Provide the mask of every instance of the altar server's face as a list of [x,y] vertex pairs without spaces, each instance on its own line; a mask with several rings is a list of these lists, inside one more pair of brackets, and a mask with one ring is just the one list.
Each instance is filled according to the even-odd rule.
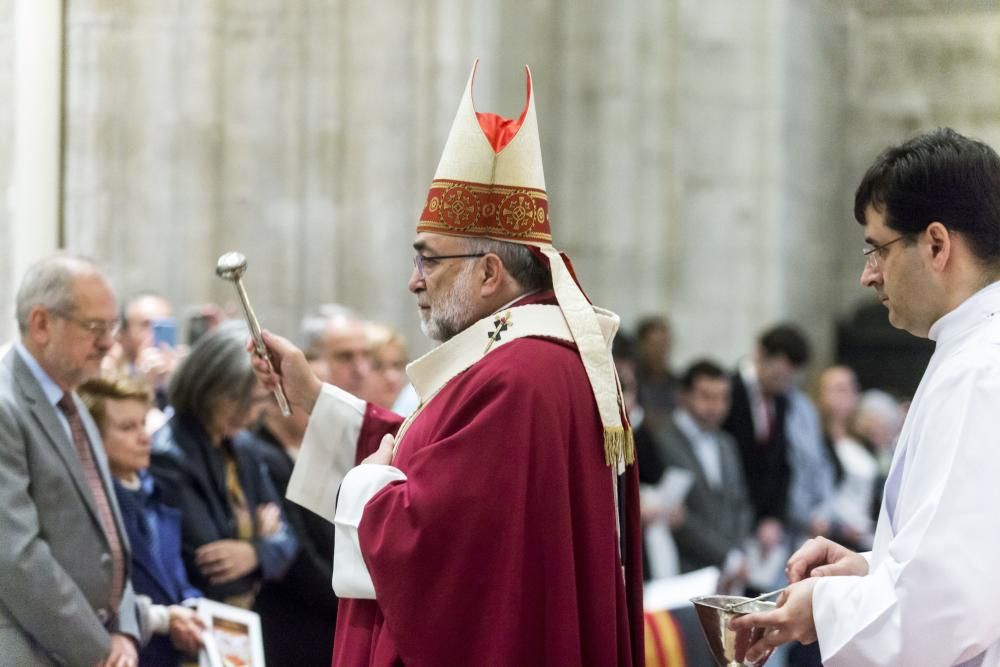
[[866,263],[861,276],[862,285],[874,289],[879,299],[888,310],[889,319],[892,325],[918,336],[926,336],[928,329],[939,316],[932,296],[938,292],[923,258],[925,245],[919,238],[915,241],[905,238],[886,224],[884,213],[869,205],[865,214],[865,243],[876,249]]

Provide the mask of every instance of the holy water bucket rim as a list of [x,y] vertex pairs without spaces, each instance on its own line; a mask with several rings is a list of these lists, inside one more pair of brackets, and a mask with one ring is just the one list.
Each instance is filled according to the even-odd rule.
[[741,602],[752,598],[746,596],[715,594],[706,594],[690,598],[689,601],[693,604],[718,610],[735,616],[739,616],[757,612],[770,611],[777,608],[776,603],[769,601],[757,601],[752,604],[741,606],[738,610],[732,611],[728,610],[719,604],[712,604],[706,601],[709,599],[715,598],[729,602]]
[[698,621],[709,647],[709,651],[717,664],[721,666],[743,664],[743,653],[763,630],[755,628],[737,632],[728,629],[728,620],[754,612],[774,610],[776,606],[774,602],[759,601],[746,605],[734,611],[727,611],[723,605],[728,602],[736,602],[753,599],[746,596],[739,596],[711,594],[693,597],[689,601],[695,606]]

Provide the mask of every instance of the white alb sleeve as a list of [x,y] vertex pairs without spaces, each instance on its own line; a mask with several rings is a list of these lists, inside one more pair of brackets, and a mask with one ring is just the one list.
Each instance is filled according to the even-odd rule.
[[329,384],[324,384],[311,414],[287,489],[286,497],[333,523],[338,488],[346,473],[354,466],[359,436],[366,409],[366,402],[353,395]]
[[337,596],[341,598],[375,599],[376,595],[373,582],[362,555],[358,533],[358,529],[366,503],[382,489],[392,482],[406,480],[405,474],[393,466],[373,464],[361,464],[348,472],[341,485],[334,521],[335,529],[334,555],[332,585]]

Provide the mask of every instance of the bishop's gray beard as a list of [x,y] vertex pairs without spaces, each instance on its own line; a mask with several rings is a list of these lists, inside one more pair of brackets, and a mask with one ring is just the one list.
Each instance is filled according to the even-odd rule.
[[435,298],[431,298],[429,311],[421,311],[421,330],[427,337],[440,342],[446,342],[472,324],[470,315],[474,310],[474,304],[468,290],[469,280],[475,268],[475,263],[468,263],[455,277],[448,290]]

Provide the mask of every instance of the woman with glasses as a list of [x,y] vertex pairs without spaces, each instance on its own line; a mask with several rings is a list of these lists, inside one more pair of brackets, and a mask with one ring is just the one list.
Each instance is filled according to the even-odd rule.
[[169,387],[169,398],[175,416],[154,435],[151,470],[157,482],[182,511],[183,557],[192,581],[209,598],[250,609],[263,580],[280,579],[296,554],[297,542],[286,526],[279,507],[280,502],[247,427],[256,421],[272,397],[257,384],[244,345],[248,334],[243,326],[225,325],[201,338],[174,374]]

